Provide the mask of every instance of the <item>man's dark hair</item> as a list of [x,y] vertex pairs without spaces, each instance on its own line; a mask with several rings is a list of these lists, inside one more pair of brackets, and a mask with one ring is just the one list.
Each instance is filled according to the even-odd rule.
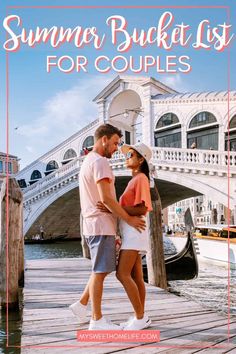
[[96,130],[94,136],[96,141],[104,136],[107,136],[109,140],[113,135],[117,134],[120,138],[122,137],[122,133],[121,130],[109,124],[102,124],[104,125],[100,125]]

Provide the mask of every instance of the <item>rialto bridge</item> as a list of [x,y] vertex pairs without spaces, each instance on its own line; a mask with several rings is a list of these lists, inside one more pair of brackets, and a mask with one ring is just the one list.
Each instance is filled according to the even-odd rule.
[[[90,150],[93,145],[93,134],[97,127],[104,122],[108,122],[120,128],[123,132],[123,141],[133,144],[138,141],[142,141],[151,146],[153,151],[152,166],[152,173],[157,182],[163,208],[181,200],[203,194],[213,201],[221,203],[232,210],[236,222],[236,91],[222,92],[179,93],[158,81],[152,78],[126,76],[115,78],[94,100],[98,106],[98,118],[31,164],[18,173],[16,177],[24,193],[24,235],[32,235],[38,233],[41,225],[47,235],[66,234],[73,236],[78,236],[80,231],[80,208],[78,182],[80,167],[84,157],[84,150]],[[116,184],[117,196],[121,194],[131,175],[124,166],[124,158],[118,151],[110,161],[113,170],[116,177]],[[191,148],[193,142],[196,148]]]

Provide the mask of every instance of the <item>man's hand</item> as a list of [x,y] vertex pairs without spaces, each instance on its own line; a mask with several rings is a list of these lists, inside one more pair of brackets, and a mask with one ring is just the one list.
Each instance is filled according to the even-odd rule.
[[127,222],[128,224],[138,230],[140,233],[146,229],[146,224],[145,220],[141,217],[137,216],[130,216],[128,221]]
[[106,213],[111,213],[111,211],[104,205],[105,204],[100,201],[98,201],[96,205],[99,210]]

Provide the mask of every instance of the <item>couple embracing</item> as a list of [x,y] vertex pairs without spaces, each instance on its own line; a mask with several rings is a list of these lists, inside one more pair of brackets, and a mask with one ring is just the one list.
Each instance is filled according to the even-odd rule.
[[[116,197],[114,184],[115,178],[109,165],[108,160],[118,148],[122,134],[119,129],[109,124],[105,124],[98,127],[95,133],[95,144],[92,151],[87,155],[81,167],[79,181],[81,208],[83,219],[83,234],[90,250],[92,265],[92,272],[86,287],[79,300],[69,307],[78,318],[80,322],[88,322],[86,318],[88,300],[91,299],[92,315],[89,326],[89,330],[138,330],[146,328],[150,325],[151,321],[145,313],[145,287],[142,270],[141,255],[147,252],[148,246],[148,232],[146,226],[146,217],[148,212],[152,210],[151,203],[148,162],[151,157],[151,149],[142,143],[134,145],[121,145],[121,152],[125,155],[127,168],[132,169],[132,177],[118,203]],[[116,270],[116,276],[123,286],[134,309],[134,315],[124,323],[119,325],[113,323],[102,315],[101,306],[104,280],[107,275]],[[122,241],[117,266],[116,263],[116,252],[115,237],[117,233],[117,219],[119,219],[119,225]]]

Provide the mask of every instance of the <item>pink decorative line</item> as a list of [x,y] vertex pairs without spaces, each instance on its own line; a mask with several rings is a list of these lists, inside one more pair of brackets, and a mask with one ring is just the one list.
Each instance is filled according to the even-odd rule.
[[[84,346],[74,345],[60,345],[62,346],[54,345],[49,346],[43,345],[33,345],[13,346],[8,346],[11,348],[38,348],[36,349],[43,348],[124,348],[124,344],[120,345],[104,345],[100,344],[102,345],[88,345]],[[214,348],[219,348],[228,349],[228,345],[207,345],[203,346],[197,345],[181,345],[177,346],[169,345],[162,345],[159,344],[155,345],[143,345],[142,348],[152,347],[155,348],[159,347],[162,348],[179,348],[188,349],[193,348],[193,349],[197,348],[198,349]],[[129,346],[125,344],[125,348],[133,348],[135,344],[133,344]],[[139,348],[137,345],[137,349]]]
[[[7,50],[6,53],[6,155],[6,162],[7,166],[6,171],[6,337],[7,335],[6,345],[8,348],[9,344],[9,328],[8,314],[9,292],[9,249],[8,245],[9,235],[9,175],[8,171],[9,153],[9,56]],[[8,35],[6,32],[6,40],[8,39]]]
[[[228,192],[228,201],[227,205],[228,209],[227,221],[228,227],[228,334],[227,332],[228,337],[228,341],[229,341],[230,335],[230,234],[229,230],[230,224],[230,138],[229,132],[230,116],[230,47],[228,47],[228,53],[227,51],[228,56],[227,67],[227,91],[228,89],[227,98],[227,124],[228,128],[227,135],[228,136],[227,149],[228,164],[227,168],[228,182],[227,188],[228,186],[227,194]],[[228,8],[227,11],[227,19],[229,25],[230,23],[230,8]]]
[[82,6],[45,6],[21,6],[13,5],[11,6],[7,6],[7,8],[11,9],[15,8],[22,9],[29,9],[27,8],[36,9],[45,9],[43,8],[52,9],[57,9],[55,8],[62,9],[100,9],[98,8],[103,9],[105,8],[110,9],[114,8],[123,9],[147,9],[164,8],[168,8],[183,9],[187,8],[192,9],[206,9],[210,8],[215,9],[226,9],[230,6],[176,6],[168,5],[170,6],[165,5],[155,6],[156,5],[150,6],[135,6],[129,5],[125,6],[119,5],[121,6],[116,5],[104,6],[99,5],[89,6],[90,5],[85,6],[81,5]]

